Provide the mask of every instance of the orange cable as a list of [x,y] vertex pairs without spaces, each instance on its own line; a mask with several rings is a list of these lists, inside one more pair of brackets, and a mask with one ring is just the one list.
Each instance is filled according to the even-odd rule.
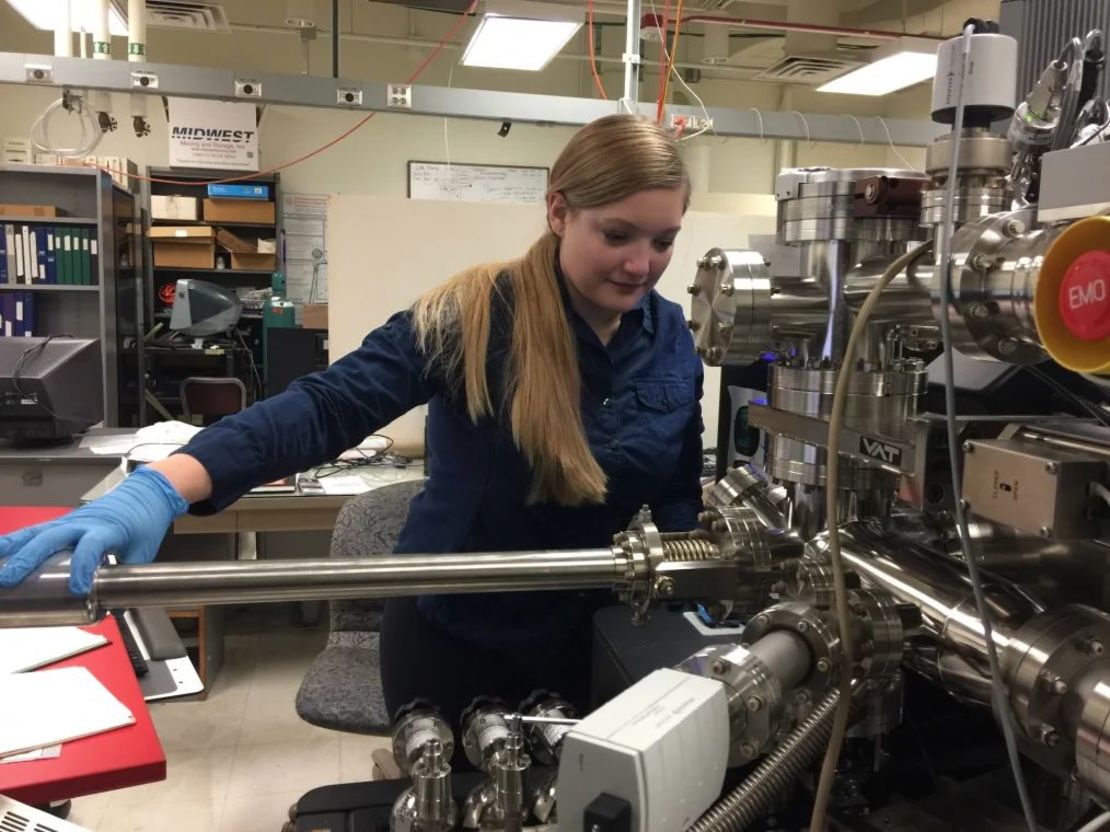
[[669,86],[670,77],[674,67],[682,24],[682,9],[684,0],[677,0],[677,4],[675,18],[675,31],[671,47],[668,65],[664,77],[662,95],[659,102],[660,120],[661,123],[662,108],[665,106],[666,96]]
[[[357,131],[376,115],[378,111],[371,111],[347,130],[324,145],[291,160],[261,171],[228,178],[208,180],[180,180],[143,176],[101,165],[88,165],[110,173],[118,174],[142,181],[182,186],[202,184],[224,184],[253,179],[287,169],[317,155],[339,143]],[[407,80],[408,84],[414,83],[427,67],[437,56],[475,10],[480,0],[472,0],[471,4]]]
[[667,33],[669,25],[670,0],[665,0],[661,25],[657,15],[655,20],[660,36],[660,48],[659,77],[657,89],[657,105],[656,116],[657,124],[662,124],[663,118],[663,103],[664,89],[663,85],[667,63],[669,59],[667,52]]
[[596,88],[600,96],[604,101],[608,99],[598,72],[595,55],[594,32],[594,5],[593,0],[587,0],[588,34],[588,47],[591,69]]

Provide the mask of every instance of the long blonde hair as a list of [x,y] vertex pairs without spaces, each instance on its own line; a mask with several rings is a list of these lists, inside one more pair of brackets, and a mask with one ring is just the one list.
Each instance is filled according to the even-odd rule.
[[[461,368],[467,413],[475,422],[496,412],[486,371],[493,299],[499,290],[499,276],[508,275],[513,317],[509,365],[505,372],[504,401],[495,403],[497,408],[507,405],[514,441],[534,470],[529,502],[551,502],[569,506],[604,502],[607,478],[588,447],[580,411],[580,379],[575,342],[566,317],[555,269],[559,238],[549,229],[520,260],[471,267],[420,298],[413,311],[420,347],[449,379],[457,378]],[[651,122],[628,114],[597,119],[576,133],[552,165],[547,193],[561,193],[569,209],[592,208],[618,201],[645,189],[683,188],[689,197],[689,178],[672,136]]]

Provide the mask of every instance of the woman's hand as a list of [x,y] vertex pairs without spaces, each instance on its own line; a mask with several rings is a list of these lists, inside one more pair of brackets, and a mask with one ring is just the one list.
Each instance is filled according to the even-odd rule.
[[118,487],[103,497],[78,508],[61,518],[26,528],[0,538],[0,587],[10,587],[19,583],[51,556],[62,550],[73,549],[69,588],[74,595],[87,595],[91,589],[93,576],[107,552],[114,552],[124,564],[149,563],[154,559],[165,533],[176,518],[187,511],[189,504],[162,473],[147,466],[136,470]]

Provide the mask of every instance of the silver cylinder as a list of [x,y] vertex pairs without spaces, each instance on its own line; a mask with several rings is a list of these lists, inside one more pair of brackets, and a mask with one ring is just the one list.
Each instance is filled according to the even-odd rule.
[[931,297],[935,319],[946,312],[953,327],[954,344],[960,351],[972,356],[1018,364],[1038,363],[1046,358],[1035,324],[1033,305],[1045,252],[1063,229],[1060,225],[1029,230],[1034,224],[1035,210],[1025,210],[995,214],[960,228],[952,237],[951,291],[948,310],[940,308],[940,280],[931,280]]
[[233,562],[158,563],[138,566],[104,566],[97,572],[89,599],[76,599],[68,592],[68,554],[54,557],[16,588],[0,590],[0,626],[31,626],[91,623],[105,609],[134,607],[380,598],[442,593],[453,594],[528,590],[624,587],[628,560],[610,548],[575,551],[521,552],[383,556],[363,558]]
[[[845,414],[845,422],[860,431],[896,437],[916,410],[917,397],[925,388],[925,373],[917,364],[907,364],[905,369],[855,373],[849,386]],[[777,365],[772,368],[769,396],[770,405],[781,410],[827,419],[831,413],[838,373],[836,369],[800,368]],[[825,449],[786,436],[774,435],[771,439],[767,471],[775,478],[809,486],[824,486],[827,474],[827,453]],[[862,490],[878,486],[884,476],[873,467],[840,458],[840,484],[843,489]]]
[[[898,601],[913,604],[922,611],[921,637],[915,638],[907,655],[910,666],[939,684],[959,700],[985,705],[990,705],[990,680],[986,641],[966,571],[958,562],[905,541],[892,539],[873,523],[858,522],[846,524],[840,531],[841,556],[845,566],[858,574],[865,585],[886,590]],[[1040,604],[1017,586],[986,575],[984,592],[992,611],[993,638],[1001,653],[1022,626],[1043,610]],[[827,535],[822,535],[814,543],[815,549],[822,553],[827,546]]]

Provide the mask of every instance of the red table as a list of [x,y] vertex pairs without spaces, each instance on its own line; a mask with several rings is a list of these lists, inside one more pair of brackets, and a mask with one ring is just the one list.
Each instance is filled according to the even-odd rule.
[[[132,725],[63,744],[59,758],[0,764],[0,793],[33,805],[162,780],[167,776],[165,756],[114,619],[109,617],[86,630],[106,636],[110,644],[49,666],[54,668],[84,666],[135,715],[136,722]],[[70,508],[0,507],[0,535],[33,523],[48,520],[68,512]]]

